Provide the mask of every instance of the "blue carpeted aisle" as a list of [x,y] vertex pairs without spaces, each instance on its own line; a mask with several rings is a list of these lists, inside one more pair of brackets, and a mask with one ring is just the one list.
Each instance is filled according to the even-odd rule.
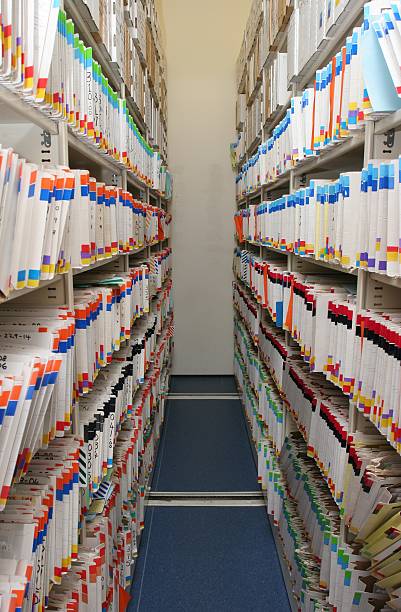
[[[201,507],[148,507],[139,558],[135,570],[130,612],[198,611],[247,612],[287,612],[290,608],[272,535],[264,507],[228,507],[205,506]],[[256,471],[239,400],[231,399],[175,399],[168,402],[165,424],[152,486],[153,491],[164,492],[235,492],[258,490]],[[206,393],[234,393],[233,380],[229,377],[175,377],[172,383],[172,392],[185,394]]]
[[196,611],[287,612],[289,607],[272,536],[266,517],[266,513],[263,507],[245,507],[167,508],[149,508],[146,518],[147,522],[136,572],[133,599],[130,610],[145,612]]
[[166,415],[163,438],[160,446],[152,490],[163,491],[254,491],[256,487],[255,468],[251,448],[247,439],[247,434],[240,401],[236,399],[184,399],[169,401]]

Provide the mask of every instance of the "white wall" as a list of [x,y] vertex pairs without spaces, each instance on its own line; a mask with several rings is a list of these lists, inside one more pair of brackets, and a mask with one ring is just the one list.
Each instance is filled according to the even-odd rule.
[[175,374],[231,374],[233,370],[232,305],[232,266],[234,225],[232,219],[235,207],[234,175],[230,165],[229,144],[234,139],[235,117],[235,66],[251,2],[246,0],[163,0],[163,15],[166,40],[168,83],[168,109],[169,165],[174,176],[174,197],[172,212],[174,216],[173,247],[175,318]]

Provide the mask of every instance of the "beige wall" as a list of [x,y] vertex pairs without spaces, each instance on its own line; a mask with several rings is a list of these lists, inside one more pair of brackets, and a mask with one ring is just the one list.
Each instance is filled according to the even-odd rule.
[[234,138],[235,110],[235,66],[251,2],[247,0],[162,0],[167,57],[168,95],[169,164],[174,176],[174,201],[172,207],[174,225],[172,246],[174,251],[175,351],[174,374],[230,374],[233,370],[232,304],[232,263],[234,226],[232,219],[235,207],[234,175],[230,166],[229,145]]

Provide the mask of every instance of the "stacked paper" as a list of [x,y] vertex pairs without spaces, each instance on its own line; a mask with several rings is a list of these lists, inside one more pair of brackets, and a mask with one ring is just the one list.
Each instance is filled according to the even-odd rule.
[[[341,277],[333,275],[305,275],[286,271],[287,265],[277,264],[275,260],[265,260],[247,251],[236,250],[235,269],[238,278],[249,287],[256,299],[269,314],[276,326],[289,332],[294,340],[299,344],[303,358],[310,366],[311,371],[323,372],[333,356],[329,354],[328,314],[329,310],[329,304],[338,300],[349,298],[349,308],[352,309],[353,297],[348,286],[343,286]],[[338,347],[341,356],[342,347]],[[341,363],[346,363],[344,356]],[[349,383],[348,376],[345,382]]]
[[[0,592],[4,604],[13,590],[21,607],[32,607],[35,602],[50,609],[96,610],[101,608],[117,610],[128,602],[132,568],[137,552],[138,535],[143,527],[145,492],[155,460],[155,451],[163,422],[173,321],[170,312],[171,305],[165,312],[162,327],[157,330],[156,314],[149,315],[148,324],[153,331],[153,339],[147,338],[149,329],[138,330],[129,347],[120,352],[118,359],[104,370],[104,381],[97,379],[95,389],[80,408],[87,416],[90,400],[102,425],[96,432],[113,443],[112,453],[107,451],[108,444],[102,444],[100,437],[93,441],[93,454],[86,474],[88,486],[95,481],[96,465],[101,465],[102,481],[91,488],[90,507],[84,507],[85,498],[81,496],[81,509],[86,515],[86,535],[84,544],[78,545],[80,518],[79,484],[84,494],[82,459],[88,452],[88,442],[70,435],[52,442],[47,449],[38,452],[20,482],[12,487],[6,508],[1,514],[3,546],[0,562],[9,578],[1,583]],[[108,401],[102,405],[102,397],[106,398],[108,389]],[[145,366],[144,356],[148,349],[149,353]],[[155,312],[161,311],[155,304]]]
[[[240,210],[235,216],[236,231],[239,241],[245,239],[288,252],[342,265],[346,268],[360,268],[393,276],[401,276],[399,251],[400,233],[399,210],[400,176],[400,159],[394,160],[373,160],[360,172],[343,173],[337,181],[314,180],[306,187],[272,201]],[[350,220],[355,218],[360,219],[356,235]]]
[[71,313],[64,309],[31,309],[27,311],[3,311],[0,318],[0,341],[2,345],[1,404],[1,436],[0,507],[4,508],[13,479],[25,473],[34,454],[42,445],[47,445],[56,435],[61,437],[70,428],[73,405],[73,387],[75,322]]
[[[339,347],[344,328],[351,335],[354,351],[347,354],[343,370],[336,371],[335,353],[332,360],[333,370],[328,369],[326,376],[336,376],[335,381],[342,389],[337,389],[320,374],[310,373],[309,367],[295,351],[287,352],[282,332],[271,325],[260,323],[259,354],[267,368],[267,374],[245,326],[238,317],[235,321],[235,374],[258,454],[259,481],[267,493],[267,508],[279,529],[287,562],[298,570],[291,574],[294,591],[302,602],[301,610],[314,610],[315,597],[324,609],[358,609],[361,605],[371,609],[382,609],[390,594],[395,602],[399,597],[399,523],[401,491],[401,457],[374,428],[379,427],[399,452],[396,439],[398,430],[393,410],[387,410],[382,398],[385,392],[393,396],[391,406],[397,406],[399,367],[391,350],[392,363],[384,364],[398,328],[398,312],[379,314],[364,311],[356,316],[356,324],[349,324],[346,309],[351,306],[348,302],[334,301],[328,305],[328,317],[337,334],[337,340],[330,334],[330,343]],[[279,429],[277,401],[283,398],[289,427],[291,413],[299,433],[291,434],[280,451],[277,440],[282,440],[283,431]],[[350,433],[349,405],[347,395],[354,393],[361,400],[359,406],[373,423],[362,420],[357,433]],[[340,510],[352,536],[345,544],[339,530]],[[345,376],[351,363],[357,369],[356,380]]]
[[[322,541],[324,529],[330,530],[332,523],[327,515],[332,511],[335,519],[335,509],[331,510],[329,496],[317,488],[322,483],[320,479],[313,480],[308,473],[309,464],[304,465],[304,456],[298,451],[298,445],[301,441],[298,434],[293,434],[286,439],[280,461],[276,459],[266,443],[261,446],[260,454],[267,459],[261,462],[261,469],[267,473],[262,477],[266,483],[268,501],[270,497],[268,510],[277,526],[282,542],[285,560],[291,569],[291,583],[293,592],[302,610],[313,610],[318,606],[325,610],[327,594],[326,588],[320,586],[320,568],[316,561],[318,554],[322,554]],[[308,516],[309,533],[305,530],[306,516]],[[312,544],[309,534],[318,536]],[[291,498],[285,492],[288,486],[291,491]],[[294,471],[298,474],[294,480]],[[311,493],[314,499],[310,500]]]
[[[47,449],[39,451],[30,465],[29,470],[19,483],[11,488],[6,509],[0,515],[1,529],[3,545],[1,551],[1,564],[5,573],[10,576],[10,593],[18,584],[29,582],[18,607],[31,609],[34,605],[47,606],[51,585],[60,583],[63,574],[70,569],[78,554],[79,499],[78,476],[78,457],[80,442],[78,438],[67,436],[65,438],[54,440]],[[4,597],[5,609],[13,609],[14,605]],[[4,593],[2,584],[0,592]]]
[[51,279],[59,272],[66,272],[69,267],[69,232],[68,228],[75,183],[73,172],[67,169],[47,170],[26,162],[10,149],[0,149],[0,189],[2,196],[2,213],[0,223],[0,237],[4,246],[0,266],[0,289],[5,296],[15,289],[21,289],[25,287],[37,287],[41,279]]
[[171,248],[166,248],[161,251],[152,254],[148,260],[149,270],[149,281],[151,296],[162,289],[164,283],[171,274],[172,266],[172,252]]
[[237,195],[241,196],[253,191],[260,185],[266,184],[274,181],[287,171],[301,163],[309,157],[317,155],[323,150],[340,142],[351,135],[352,131],[364,126],[365,114],[371,110],[369,98],[363,81],[362,72],[361,48],[362,28],[354,28],[352,35],[347,38],[343,47],[324,68],[316,72],[314,88],[305,89],[300,95],[292,98],[286,115],[274,130],[270,138],[259,146],[258,152],[243,165],[237,177]]
[[286,85],[287,73],[287,53],[278,53],[266,70],[265,73],[265,91],[267,98],[265,102],[265,120],[269,118],[276,110],[286,104],[289,96]]
[[243,401],[253,436],[256,445],[263,439],[267,437],[275,449],[281,451],[285,433],[285,415],[282,402],[270,375],[266,368],[258,356],[246,330],[240,319],[236,318],[234,322],[234,330],[237,347],[235,355],[236,379],[243,393]]
[[124,422],[134,414],[133,398],[136,392],[145,382],[145,377],[152,363],[157,360],[156,349],[157,340],[164,329],[166,321],[171,312],[170,290],[165,295],[153,302],[149,315],[136,323],[128,345],[122,348],[110,364],[103,368],[94,385],[91,393],[81,398],[79,403],[80,421],[80,434],[84,444],[80,452],[80,484],[85,490],[85,502],[82,508],[87,508],[113,465],[113,454],[119,433]]
[[234,283],[233,290],[234,305],[245,324],[255,344],[257,341],[259,331],[259,314],[258,310],[250,294],[237,283]]
[[399,364],[396,356],[400,343],[400,327],[401,319],[399,311],[380,313],[365,311],[358,312],[347,303],[333,301],[329,306],[327,318],[329,330],[329,350],[325,369],[327,378],[340,387],[342,391],[351,397],[352,401],[376,426],[393,446],[399,451],[401,447],[400,428],[399,379]]
[[307,455],[314,459],[319,468],[336,503],[341,506],[344,496],[344,471],[349,458],[349,449],[346,444],[351,442],[348,437],[349,419],[349,403],[344,395],[325,380],[323,376],[311,375],[304,364],[292,358],[289,362],[284,375],[283,391],[286,405],[293,415],[299,430],[302,434],[307,444]]
[[[70,602],[87,611],[103,608],[117,610],[129,600],[128,594],[132,578],[132,568],[137,555],[138,537],[143,526],[144,506],[146,482],[155,461],[154,450],[159,439],[164,410],[164,399],[166,391],[166,360],[169,351],[168,338],[172,330],[168,322],[159,342],[155,364],[149,369],[145,382],[133,398],[134,411],[122,424],[115,444],[113,456],[113,472],[109,479],[104,480],[93,498],[87,517],[85,545],[79,546],[72,568],[62,579],[61,584],[53,587],[48,601],[50,609]],[[142,418],[143,410],[146,405],[151,407],[152,428],[149,428],[147,418]],[[161,352],[163,360],[159,362]]]
[[292,350],[286,346],[285,337],[284,333],[276,328],[267,323],[262,321],[259,327],[259,341],[260,353],[264,363],[268,369],[280,393],[283,388],[283,377],[285,364],[288,357],[292,354]]
[[240,394],[241,399],[245,412],[253,442],[257,445],[259,441],[264,439],[264,424],[259,415],[258,410],[258,401],[255,392],[250,383],[247,372],[247,368],[237,347],[234,349],[234,372]]
[[[92,48],[85,46],[75,31],[74,24],[59,7],[59,2],[55,0],[34,0],[18,11],[13,10],[12,3],[5,3],[2,12],[2,21],[5,38],[3,57],[0,73],[0,81],[24,99],[27,104],[32,104],[53,118],[66,121],[79,138],[108,155],[138,176],[143,181],[152,187],[153,150],[142,136],[128,111],[126,102],[112,89],[99,64],[93,59]],[[109,16],[102,13],[101,17],[108,26],[104,28],[103,36],[112,61],[123,65],[124,26],[122,4],[121,0],[106,5],[110,8]]]
[[86,280],[85,287],[74,291],[76,324],[77,328],[76,338],[77,370],[77,377],[78,393],[83,394],[89,392],[101,368],[111,362],[113,353],[120,349],[122,343],[130,339],[132,323],[149,311],[148,267],[141,266],[119,276],[107,276],[107,273],[94,273]]
[[[397,102],[397,98],[401,97],[401,71],[400,67],[401,55],[401,5],[399,1],[389,2],[382,2],[375,0],[366,4],[364,8],[364,28],[363,37],[365,56],[370,55],[374,64],[383,66],[381,75],[369,74],[367,60],[364,64],[364,75],[368,85],[368,90],[372,93],[372,97],[375,111],[395,110],[401,106]],[[385,85],[386,91],[380,91],[380,86]],[[379,87],[379,91],[375,90]]]
[[2,195],[2,214],[0,222],[0,237],[3,245],[12,244],[3,248],[0,267],[0,290],[7,297],[13,290],[38,287],[41,280],[52,280],[56,274],[67,272],[71,268],[83,268],[101,260],[113,257],[119,253],[130,253],[148,244],[153,244],[169,236],[171,216],[164,211],[145,203],[136,202],[130,193],[98,182],[90,176],[88,171],[56,167],[41,168],[22,159],[11,149],[0,149],[0,191]]

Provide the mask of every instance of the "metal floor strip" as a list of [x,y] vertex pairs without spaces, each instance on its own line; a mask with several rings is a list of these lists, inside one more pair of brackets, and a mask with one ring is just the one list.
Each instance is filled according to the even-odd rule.
[[243,498],[241,499],[250,498],[264,498],[263,492],[260,489],[255,491],[227,491],[223,492],[207,491],[192,491],[188,492],[176,491],[151,491],[149,494],[149,499],[156,498]]
[[265,504],[263,499],[247,499],[207,498],[183,498],[181,499],[177,498],[169,499],[149,499],[148,504],[149,507],[202,507],[206,506],[211,507],[263,507]]
[[226,507],[252,507],[265,505],[264,497],[261,491],[250,492],[245,492],[150,492],[148,505],[152,507],[199,507],[203,506]]
[[235,393],[225,394],[202,394],[198,393],[190,394],[178,394],[170,393],[166,398],[173,400],[186,400],[190,399],[195,400],[232,400],[239,399],[239,395]]

